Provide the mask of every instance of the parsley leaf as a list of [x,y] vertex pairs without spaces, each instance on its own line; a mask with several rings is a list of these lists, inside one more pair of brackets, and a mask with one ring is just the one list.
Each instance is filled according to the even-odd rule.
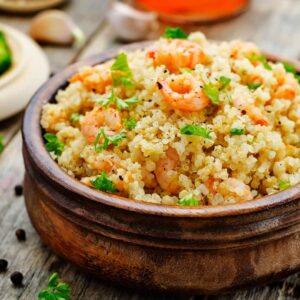
[[230,130],[230,134],[233,135],[243,135],[245,133],[243,128],[233,128]]
[[247,85],[250,90],[255,90],[261,86],[263,84],[259,83],[248,83]]
[[180,72],[183,73],[192,73],[192,69],[185,67],[181,67],[183,68],[179,68]]
[[178,27],[174,28],[171,27],[167,27],[164,32],[163,37],[171,39],[187,39],[188,36],[186,35],[182,29]]
[[185,196],[180,199],[177,204],[178,204],[182,206],[195,206],[199,205],[199,201],[194,197],[193,196],[192,194],[189,194]]
[[180,129],[181,134],[188,135],[200,136],[209,139],[211,139],[210,132],[205,128],[199,125],[187,125]]
[[55,134],[47,133],[45,135],[44,133],[44,138],[46,141],[46,142],[45,146],[48,152],[53,152],[54,154],[58,156],[61,155],[61,154],[64,149],[64,143],[60,141],[56,135]]
[[219,78],[220,84],[221,82],[221,88],[220,86],[221,90],[222,90],[228,86],[230,84],[231,80],[231,79],[224,76],[222,76]]
[[107,108],[109,104],[114,103],[116,100],[115,93],[114,95],[114,90],[112,90],[111,93],[108,98],[102,98],[94,100],[96,103],[102,105],[102,107],[103,107]]
[[105,171],[101,171],[103,172],[99,175],[93,180],[91,180],[91,183],[96,189],[107,192],[118,192],[118,191],[114,184],[111,180],[107,178],[107,174]]
[[70,120],[74,122],[78,122],[80,118],[80,114],[77,112],[74,113],[70,116]]
[[48,287],[40,292],[38,295],[38,299],[41,300],[69,300],[70,298],[70,289],[69,285],[59,280],[58,275],[57,273],[53,273],[48,280]]
[[124,126],[128,129],[130,130],[135,128],[137,124],[137,121],[133,118],[131,118],[124,121]]
[[270,70],[272,70],[272,68],[270,64],[268,62],[265,56],[261,55],[257,55],[256,53],[252,52],[252,53],[246,56],[251,62],[253,62],[258,61],[262,63],[265,69]]
[[[98,133],[94,142],[94,145],[95,151],[100,152],[103,150],[104,150],[108,149],[109,145],[118,146],[118,145],[126,136],[125,131],[122,131],[118,133],[111,137],[108,137],[105,133],[103,128],[100,128]],[[103,141],[102,144],[98,144],[101,137],[103,137]]]
[[220,103],[219,96],[219,91],[216,86],[211,83],[204,85],[203,90],[206,95],[211,101],[214,104],[218,104]]
[[0,155],[3,151],[5,146],[4,145],[4,136],[0,134]]
[[115,86],[119,86],[121,85],[127,87],[134,87],[135,85],[133,81],[132,71],[131,70],[128,64],[127,56],[126,54],[122,52],[117,56],[115,61],[111,67],[111,72],[113,84]]
[[292,65],[286,62],[284,62],[282,63],[286,72],[290,73],[295,74],[297,73],[296,68]]
[[280,190],[284,190],[290,187],[290,184],[282,180],[280,182],[279,180],[278,187]]

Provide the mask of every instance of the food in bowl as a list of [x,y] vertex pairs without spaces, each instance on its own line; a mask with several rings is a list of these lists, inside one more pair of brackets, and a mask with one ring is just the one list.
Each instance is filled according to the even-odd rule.
[[10,49],[4,33],[3,31],[0,31],[0,76],[3,74],[11,67],[12,63],[12,56],[11,51]]
[[298,76],[292,65],[267,61],[255,44],[249,42],[237,41],[219,43],[208,41],[202,33],[196,32],[187,36],[178,29],[168,29],[163,37],[145,49],[126,53],[120,52],[116,59],[94,66],[86,66],[71,78],[67,87],[57,93],[55,103],[49,103],[44,106],[41,119],[47,149],[51,155],[68,174],[77,178],[85,184],[105,192],[113,193],[136,200],[168,205],[196,206],[203,205],[222,205],[249,201],[294,185],[300,181],[300,151],[299,147],[300,129],[300,102]]

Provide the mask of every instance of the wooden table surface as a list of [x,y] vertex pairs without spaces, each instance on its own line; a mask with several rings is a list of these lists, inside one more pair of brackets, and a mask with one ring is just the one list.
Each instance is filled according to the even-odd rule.
[[[71,299],[86,299],[90,300],[107,299],[229,299],[241,300],[246,299],[300,299],[300,276],[295,275],[288,278],[283,282],[238,292],[235,294],[210,297],[196,296],[192,297],[180,296],[153,295],[147,292],[143,294],[94,279],[55,255],[44,245],[34,230],[30,222],[25,209],[23,196],[15,197],[14,186],[22,183],[24,172],[21,150],[22,145],[20,129],[22,113],[10,119],[0,123],[0,133],[5,136],[5,149],[0,158],[0,257],[8,260],[10,269],[5,273],[0,273],[0,299],[6,300],[23,299],[37,299],[38,291],[47,286],[47,278],[54,272],[58,272],[60,277],[72,286]],[[235,38],[240,38],[254,41],[264,50],[299,59],[300,55],[300,0],[254,0],[249,10],[239,17],[226,22],[208,26],[190,26],[188,30],[201,29],[209,38],[221,40],[229,40]],[[50,61],[52,73],[58,71],[67,64],[86,56],[94,54],[117,44],[114,33],[104,20],[109,0],[74,0],[61,8],[72,16],[85,33],[87,38],[85,45],[80,48],[43,47]],[[0,13],[0,21],[13,26],[24,32],[28,32],[28,27],[32,16],[17,16]],[[24,287],[14,288],[11,284],[9,277],[13,271],[21,271],[24,275]],[[26,242],[18,242],[15,236],[15,231],[18,227],[26,230],[27,238]]]

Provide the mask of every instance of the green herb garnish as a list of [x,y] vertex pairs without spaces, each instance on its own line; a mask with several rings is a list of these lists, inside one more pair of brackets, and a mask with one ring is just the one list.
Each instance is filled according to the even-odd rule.
[[116,59],[111,68],[112,81],[114,86],[118,86],[133,87],[135,86],[133,79],[132,72],[128,64],[127,55],[124,53],[120,53],[116,58]]
[[63,282],[59,280],[58,275],[57,273],[53,273],[48,280],[48,287],[40,292],[38,295],[38,299],[41,300],[69,300],[70,298],[70,288],[68,284]]
[[210,132],[205,128],[199,125],[194,125],[190,124],[192,125],[187,125],[180,129],[181,134],[188,135],[200,136],[209,139],[211,139]]
[[216,86],[211,83],[204,85],[203,90],[206,95],[211,101],[214,104],[218,104],[220,103],[219,96],[219,91]]
[[4,145],[4,137],[1,133],[0,136],[0,155],[3,151],[5,146]]
[[263,84],[259,83],[248,83],[247,85],[250,90],[255,90],[261,86]]
[[70,120],[74,122],[78,122],[80,118],[80,114],[77,112],[75,113],[74,113],[70,116]]
[[291,73],[292,73],[299,83],[300,83],[300,75],[296,73],[298,72],[297,71],[296,68],[292,65],[288,63],[284,62],[282,63],[286,72]]
[[228,86],[230,84],[231,80],[231,79],[224,76],[221,76],[219,79],[221,85],[220,89],[222,90]]
[[61,155],[61,154],[64,149],[64,143],[58,139],[58,138],[55,134],[47,133],[45,135],[44,133],[44,138],[46,141],[46,142],[45,146],[48,152],[52,152],[56,155],[58,156]]
[[192,194],[189,194],[185,196],[180,199],[178,199],[180,200],[176,203],[182,206],[195,206],[199,205],[199,201],[194,197],[193,196]]
[[187,39],[188,36],[186,35],[182,29],[178,27],[174,28],[171,27],[167,27],[164,32],[163,37],[173,39]]
[[192,69],[185,67],[181,67],[183,68],[179,68],[180,72],[183,73],[192,73]]
[[115,95],[114,91],[113,89],[109,97],[108,98],[104,98],[96,99],[95,102],[102,105],[102,106],[106,108],[107,107],[112,103],[115,103],[118,110],[122,110],[122,109],[126,110],[129,109],[129,105],[130,105],[134,104],[138,102],[138,98],[135,96],[124,100],[120,98]]
[[280,190],[284,190],[290,187],[290,184],[285,181],[281,180],[280,182],[279,180],[278,187]]
[[108,180],[107,174],[105,171],[101,171],[103,172],[99,175],[93,180],[91,180],[91,183],[96,189],[107,192],[118,192],[118,191],[113,182],[109,179]]
[[270,64],[268,62],[265,56],[263,55],[257,55],[256,53],[252,52],[252,53],[246,56],[251,62],[253,62],[258,61],[262,63],[265,69],[270,70],[272,70],[272,68]]
[[[102,152],[100,151],[108,149],[109,145],[118,146],[118,145],[126,136],[125,131],[122,131],[114,135],[115,136],[108,137],[105,133],[103,128],[100,128],[98,133],[94,142],[94,147],[97,152]],[[103,142],[100,144],[98,144],[101,137],[103,137]]]
[[233,128],[230,130],[230,134],[233,135],[243,135],[245,133],[243,128]]
[[135,118],[131,118],[124,121],[124,127],[130,130],[135,128],[137,124],[137,120],[133,119]]

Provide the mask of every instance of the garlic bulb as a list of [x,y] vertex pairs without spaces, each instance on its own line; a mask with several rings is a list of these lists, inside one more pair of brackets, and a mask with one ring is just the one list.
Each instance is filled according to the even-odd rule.
[[37,16],[33,18],[30,28],[30,34],[32,38],[39,42],[46,43],[61,45],[72,45],[73,43],[77,43],[81,44],[84,40],[84,35],[81,30],[66,13],[58,10],[48,10],[38,14]]
[[127,41],[135,41],[139,40],[146,39],[149,33],[150,33],[157,28],[157,16],[155,13],[147,12],[143,12],[135,9],[127,5],[120,2],[115,2],[111,7],[108,13],[107,17],[108,21],[120,39]]

